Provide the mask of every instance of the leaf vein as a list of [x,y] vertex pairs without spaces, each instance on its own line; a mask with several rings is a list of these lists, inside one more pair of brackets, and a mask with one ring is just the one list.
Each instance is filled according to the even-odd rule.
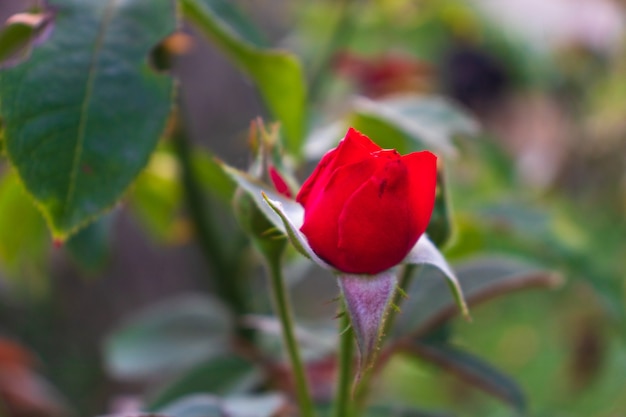
[[76,186],[77,177],[79,172],[80,160],[81,160],[87,125],[88,115],[88,111],[92,96],[97,72],[97,62],[103,46],[106,31],[113,16],[114,7],[119,0],[109,0],[105,9],[103,19],[98,32],[89,68],[89,72],[85,90],[85,96],[83,101],[81,107],[77,137],[77,142],[74,151],[72,166],[70,173],[68,188],[63,213],[69,207],[74,197]]

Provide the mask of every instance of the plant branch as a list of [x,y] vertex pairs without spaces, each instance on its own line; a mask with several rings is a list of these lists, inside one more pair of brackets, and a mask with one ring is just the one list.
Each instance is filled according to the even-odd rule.
[[352,414],[350,394],[350,390],[352,375],[353,356],[354,346],[354,336],[350,321],[348,314],[344,311],[340,321],[340,332],[339,359],[338,363],[339,369],[332,417],[348,417]]
[[284,345],[286,347],[292,368],[296,389],[296,395],[302,417],[314,417],[314,412],[313,403],[311,398],[306,375],[300,355],[294,333],[294,326],[291,309],[284,283],[280,262],[280,257],[266,258],[270,277],[270,285],[275,309],[281,324]]

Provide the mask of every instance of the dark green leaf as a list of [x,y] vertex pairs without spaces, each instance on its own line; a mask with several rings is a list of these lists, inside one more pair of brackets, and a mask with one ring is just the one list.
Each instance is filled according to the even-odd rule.
[[185,370],[228,351],[234,328],[234,322],[230,313],[219,300],[208,296],[188,295],[169,300],[147,309],[129,320],[109,336],[105,345],[105,356],[108,370],[116,377],[128,379],[140,379],[165,373],[172,374]]
[[5,156],[5,146],[4,131],[4,127],[2,119],[0,117],[0,154],[4,156]]
[[249,42],[241,36],[242,31],[233,31],[234,23],[232,19],[226,18],[228,24],[224,24],[224,10],[233,7],[222,0],[181,0],[182,10],[185,17],[195,24],[202,33],[210,39],[245,73],[255,82],[270,111],[281,123],[287,139],[286,148],[294,155],[300,155],[306,120],[306,91],[304,74],[300,63],[294,55],[286,51],[261,48]]
[[[458,266],[456,274],[469,305],[476,304],[497,296],[511,292],[535,287],[540,288],[550,288],[560,283],[560,279],[554,274],[525,263],[502,257],[476,259]],[[393,339],[401,338],[411,335],[423,335],[445,322],[458,312],[455,301],[451,295],[448,286],[439,276],[440,272],[430,269],[422,272],[412,283],[408,290],[408,300],[402,306],[402,312],[398,315],[392,333]]]
[[207,9],[212,15],[216,17],[217,21],[221,28],[231,36],[249,44],[261,48],[266,48],[269,46],[267,41],[254,24],[246,16],[242,14],[240,9],[232,2],[224,0],[199,0],[199,3]]
[[34,50],[30,59],[15,67],[0,72],[1,113],[5,126],[6,151],[25,186],[37,201],[55,237],[63,239],[114,205],[148,160],[164,127],[170,109],[173,86],[172,79],[151,70],[147,58],[152,47],[175,29],[175,13],[173,0],[90,1],[78,0],[50,0],[49,4],[56,11],[54,31],[48,40]]
[[149,404],[149,410],[156,410],[177,399],[192,394],[204,393],[222,396],[245,392],[260,382],[261,375],[260,370],[250,362],[234,355],[220,356],[196,366],[191,370],[155,394]]
[[435,364],[458,377],[465,382],[498,398],[509,404],[518,411],[523,413],[526,408],[526,400],[523,392],[516,382],[483,360],[469,353],[446,344],[428,343],[416,340],[407,347],[407,351]]
[[391,405],[376,405],[368,409],[365,414],[365,417],[451,417],[454,415],[447,413],[438,411],[417,409]]

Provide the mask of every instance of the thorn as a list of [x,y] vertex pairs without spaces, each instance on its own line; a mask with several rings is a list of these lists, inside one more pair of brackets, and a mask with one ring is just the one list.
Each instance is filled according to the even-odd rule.
[[64,243],[63,239],[59,238],[54,238],[53,241],[53,245],[55,249],[60,249],[62,246],[63,248]]
[[326,302],[325,301],[323,305],[328,305],[341,300],[341,296],[337,296]]
[[345,333],[350,330],[352,326],[350,325],[349,325],[339,333],[339,336],[341,336]]
[[345,311],[341,311],[343,312],[339,312],[336,316],[335,314],[334,319],[338,319],[345,316],[346,312]]
[[261,236],[265,237],[269,237],[276,236],[284,237],[284,235],[279,229],[275,227],[270,227],[272,228],[269,228],[263,232],[262,232]]
[[408,299],[409,297],[405,290],[399,286],[398,285],[397,290],[401,297],[406,298]]

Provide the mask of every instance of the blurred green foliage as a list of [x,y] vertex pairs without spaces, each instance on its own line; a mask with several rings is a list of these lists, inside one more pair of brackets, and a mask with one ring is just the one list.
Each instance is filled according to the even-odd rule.
[[[429,234],[454,265],[471,307],[474,323],[456,322],[454,304],[440,276],[427,268],[415,276],[384,351],[391,357],[370,397],[370,416],[508,416],[514,413],[531,416],[612,417],[626,412],[623,376],[626,372],[626,287],[623,274],[626,251],[625,83],[626,54],[621,50],[599,52],[577,43],[548,50],[508,31],[473,3],[456,0],[437,1],[295,2],[282,12],[271,8],[270,15],[288,16],[290,34],[285,41],[267,40],[246,2],[203,0],[152,3],[134,0],[126,7],[107,9],[101,3],[61,0],[49,2],[58,8],[53,35],[20,64],[0,72],[0,138],[10,163],[4,163],[0,180],[0,331],[37,353],[43,366],[29,365],[34,375],[43,374],[60,390],[51,395],[85,415],[100,414],[108,400],[125,391],[140,394],[150,410],[169,410],[178,416],[230,412],[236,417],[252,410],[271,417],[285,404],[285,397],[274,392],[292,390],[276,345],[266,353],[259,340],[276,337],[277,329],[266,320],[244,325],[249,314],[268,314],[268,295],[251,278],[258,261],[235,223],[230,203],[237,185],[255,191],[272,187],[259,181],[235,180],[216,158],[223,143],[242,141],[239,134],[228,138],[201,131],[205,143],[194,142],[185,129],[165,128],[174,83],[170,74],[157,74],[148,64],[148,51],[187,19],[196,29],[195,42],[208,41],[251,81],[284,135],[273,156],[289,178],[300,178],[353,125],[383,146],[407,152],[429,148],[440,155],[439,195]],[[115,247],[121,245],[120,217],[139,225],[138,233],[165,253],[198,246],[207,264],[197,267],[210,278],[196,287],[211,287],[223,299],[201,296],[150,308],[131,320],[108,316],[87,342],[80,336],[90,320],[80,317],[80,295],[69,275],[76,274],[109,305],[127,296],[123,287],[108,286],[106,273],[116,261]],[[520,168],[523,148],[505,138],[516,126],[507,125],[513,101],[527,94],[539,95],[557,109],[567,125],[558,158],[540,160],[559,169],[546,183],[532,183]],[[306,331],[300,324],[315,388],[324,403],[330,383],[323,360],[329,353],[327,334]],[[0,32],[0,61],[34,35],[11,25]],[[336,57],[346,53],[371,73],[341,69]],[[467,63],[476,63],[488,77],[465,80]],[[118,24],[98,48],[93,41],[108,21]],[[42,212],[58,237],[72,234],[63,246],[50,240]],[[548,119],[538,131],[551,133],[560,120]],[[409,83],[379,84],[386,77],[411,78]],[[250,203],[273,215],[259,194]],[[550,155],[551,141],[543,139],[538,156]],[[396,52],[411,64],[405,67],[388,58]],[[185,107],[181,106],[172,124],[185,123]],[[73,189],[82,196],[74,202],[63,198]],[[45,409],[34,415],[55,416],[50,402]],[[104,331],[104,365],[97,359]],[[0,383],[0,405],[8,401]],[[322,277],[301,278],[295,286]],[[328,317],[308,317],[329,325]],[[535,138],[527,136],[522,142],[531,147]],[[93,179],[71,184],[71,178]]]

